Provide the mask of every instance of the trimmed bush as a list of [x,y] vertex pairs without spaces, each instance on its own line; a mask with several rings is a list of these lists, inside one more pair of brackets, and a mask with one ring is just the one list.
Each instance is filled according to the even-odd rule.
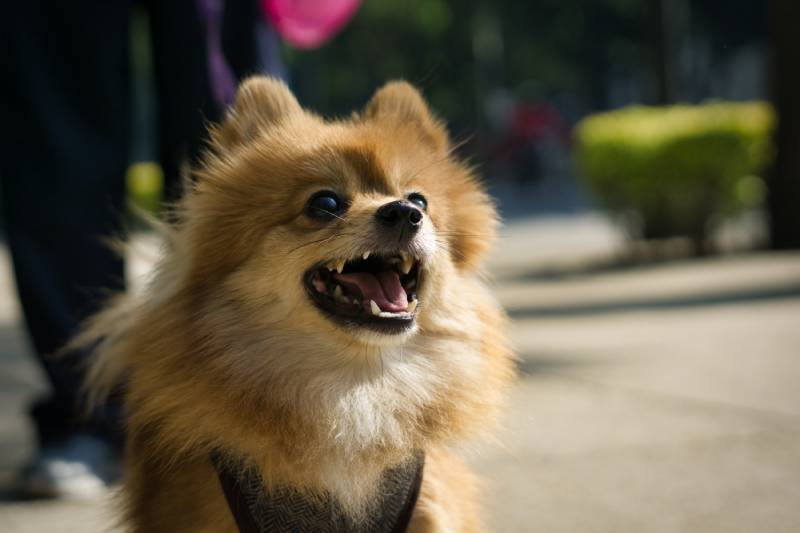
[[695,242],[699,253],[703,251],[707,233],[715,220],[759,203],[763,194],[763,182],[758,177],[772,158],[771,135],[775,120],[771,106],[762,102],[744,103],[711,103],[694,106],[647,107],[637,106],[589,116],[576,126],[576,160],[580,174],[605,208],[628,221],[633,236],[650,239],[689,235]]

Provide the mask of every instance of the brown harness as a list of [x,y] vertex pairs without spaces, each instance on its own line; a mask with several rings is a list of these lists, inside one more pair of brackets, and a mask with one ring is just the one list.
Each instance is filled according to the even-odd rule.
[[244,460],[232,461],[221,453],[211,453],[211,459],[232,514],[241,533],[402,533],[406,530],[419,495],[424,465],[424,455],[420,452],[407,462],[385,472],[378,493],[378,500],[365,520],[356,524],[343,514],[336,501],[330,498],[311,499],[296,491],[289,489],[278,489],[267,493],[258,470],[248,466]]

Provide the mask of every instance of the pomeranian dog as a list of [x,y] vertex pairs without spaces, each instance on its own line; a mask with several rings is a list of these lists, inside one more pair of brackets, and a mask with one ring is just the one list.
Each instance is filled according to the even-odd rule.
[[481,263],[499,225],[494,206],[470,169],[456,159],[445,127],[433,116],[420,94],[406,82],[392,82],[377,91],[363,111],[345,120],[327,121],[302,108],[283,83],[263,76],[246,79],[224,121],[211,129],[208,153],[192,172],[191,185],[176,210],[162,257],[146,290],[135,295],[119,295],[91,321],[77,342],[97,344],[97,356],[88,374],[95,400],[121,389],[126,415],[127,444],[123,491],[125,524],[134,532],[370,531],[461,532],[481,530],[475,478],[448,447],[487,428],[513,376],[513,362],[504,334],[504,315],[482,281]]

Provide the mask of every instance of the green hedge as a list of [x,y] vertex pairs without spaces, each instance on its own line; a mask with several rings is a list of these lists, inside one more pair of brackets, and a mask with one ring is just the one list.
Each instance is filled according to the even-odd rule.
[[633,233],[646,239],[683,235],[691,237],[702,247],[711,224],[722,216],[732,214],[759,203],[763,194],[763,182],[757,176],[762,173],[772,157],[771,134],[775,122],[774,113],[768,104],[761,102],[743,103],[710,103],[696,106],[646,107],[637,106],[589,116],[576,126],[576,156],[579,172],[601,203],[614,214],[626,215],[624,219],[637,221],[632,229]]

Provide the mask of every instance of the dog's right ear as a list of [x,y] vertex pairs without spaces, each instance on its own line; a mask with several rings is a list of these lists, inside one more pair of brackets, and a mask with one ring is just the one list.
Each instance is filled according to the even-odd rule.
[[252,138],[261,130],[274,126],[293,114],[301,113],[302,109],[298,102],[284,82],[277,79],[263,76],[253,76],[243,81],[238,88],[234,103],[228,111],[224,120],[214,133],[214,140],[221,145],[229,147],[243,143]]

